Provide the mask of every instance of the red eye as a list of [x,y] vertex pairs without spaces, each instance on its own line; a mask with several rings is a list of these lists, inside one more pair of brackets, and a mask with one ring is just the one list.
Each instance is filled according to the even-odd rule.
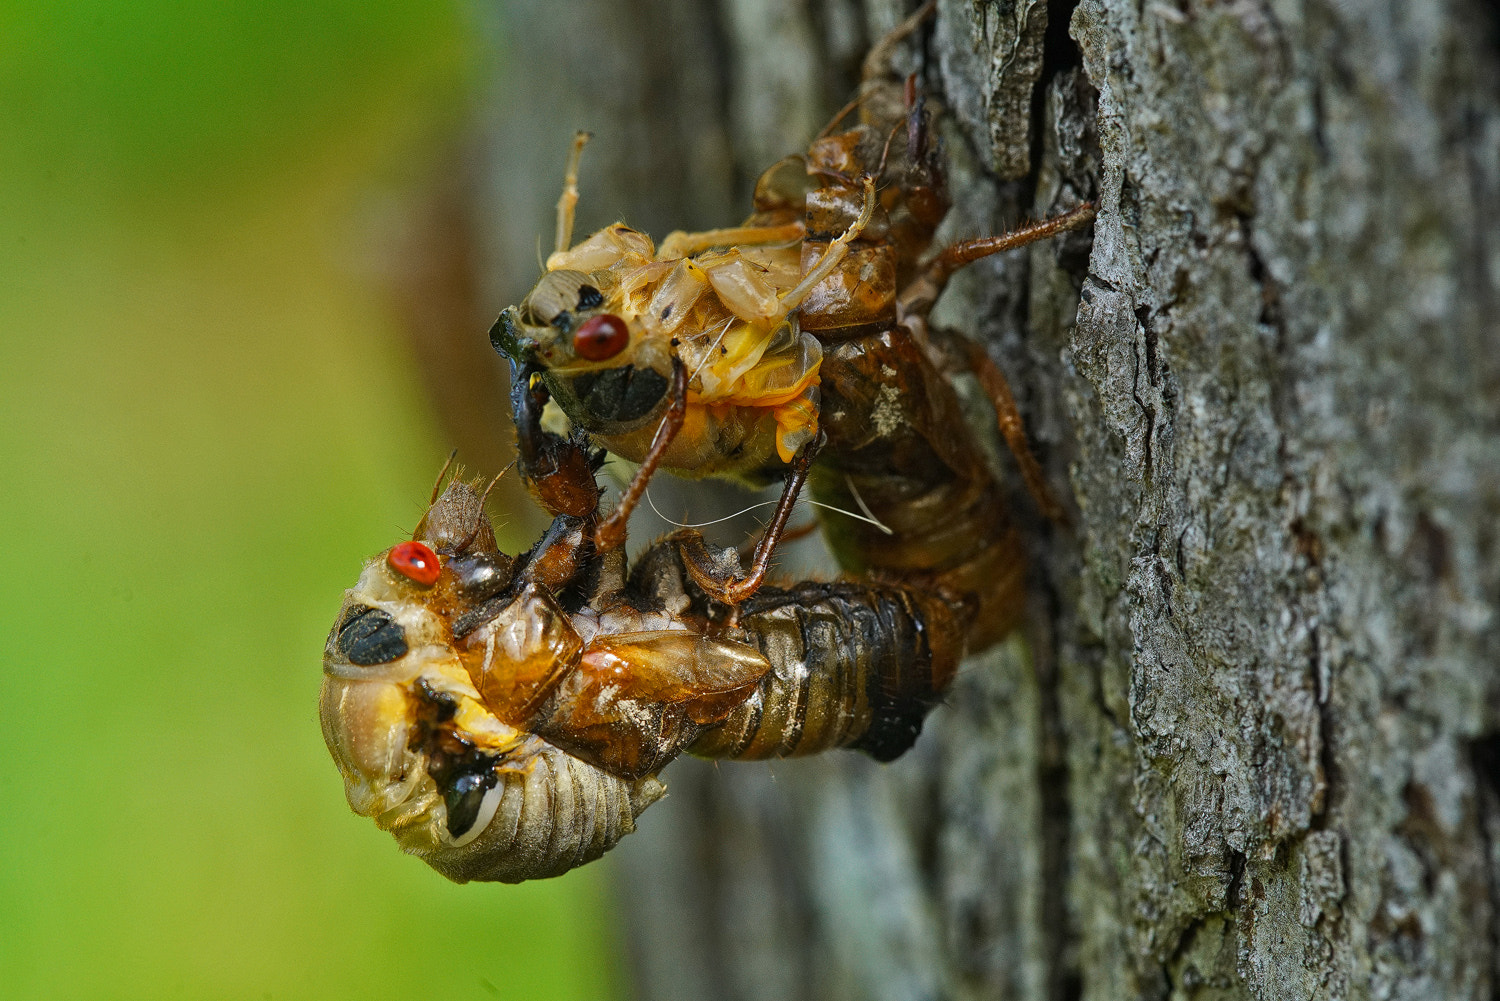
[[388,564],[392,569],[416,583],[425,586],[431,586],[439,579],[441,566],[435,553],[428,547],[420,542],[410,541],[401,543],[391,549],[387,557]]
[[573,342],[575,353],[589,361],[602,361],[615,356],[625,349],[630,339],[629,329],[620,317],[608,313],[595,316],[583,322],[574,333]]

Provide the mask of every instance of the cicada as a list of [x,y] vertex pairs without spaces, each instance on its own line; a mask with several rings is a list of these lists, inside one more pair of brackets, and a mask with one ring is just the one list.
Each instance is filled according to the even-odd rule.
[[693,533],[678,533],[651,546],[629,570],[622,547],[602,551],[593,542],[598,520],[597,453],[541,429],[536,395],[522,387],[518,428],[522,466],[555,520],[534,547],[514,557],[499,551],[479,491],[457,477],[434,499],[412,536],[371,559],[345,600],[326,643],[320,713],[325,739],[344,779],[351,807],[393,833],[401,846],[453,880],[517,881],[555,876],[598,857],[633,830],[635,818],[665,792],[658,772],[683,751],[714,758],[756,759],[851,747],[888,761],[908,749],[963,656],[962,624],[942,598],[893,585],[845,581],[763,589],[728,617],[695,583],[683,560]]
[[575,143],[559,208],[556,247],[540,280],[520,305],[503,311],[490,336],[524,381],[538,376],[568,419],[601,446],[641,465],[619,504],[595,533],[601,549],[616,546],[647,478],[659,467],[689,476],[723,475],[760,485],[787,476],[780,507],[746,574],[728,575],[705,550],[690,549],[686,566],[698,585],[724,603],[740,603],[760,588],[786,512],[809,475],[815,497],[840,509],[861,508],[869,522],[824,522],[834,552],[843,568],[942,592],[971,610],[971,643],[980,647],[1012,629],[1021,611],[1022,550],[987,454],[967,422],[949,377],[970,372],[991,394],[1002,431],[1032,492],[1050,516],[1060,510],[1050,498],[1004,378],[981,348],[928,327],[927,315],[952,273],[970,261],[1088,224],[1094,214],[1090,204],[1001,237],[967,240],[932,254],[931,242],[949,204],[927,114],[910,77],[902,85],[884,77],[887,54],[932,11],[930,2],[870,53],[859,125],[815,139],[806,153],[786,158],[765,171],[755,187],[752,213],[739,227],[668,235],[660,244],[620,223],[573,244],[571,238],[580,139]]

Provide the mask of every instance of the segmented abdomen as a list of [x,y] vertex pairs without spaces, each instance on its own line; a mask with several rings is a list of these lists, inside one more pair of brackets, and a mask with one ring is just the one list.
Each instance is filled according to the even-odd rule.
[[765,588],[741,607],[740,625],[747,641],[757,645],[773,666],[753,695],[727,719],[704,733],[689,750],[704,757],[756,759],[803,755],[841,747],[863,750],[882,762],[892,760],[910,747],[920,731],[923,719],[952,679],[963,644],[951,610],[942,599],[893,587],[849,582],[804,583],[786,590]]
[[456,882],[475,880],[513,883],[556,876],[598,858],[634,829],[634,819],[648,806],[663,795],[665,787],[653,776],[638,780],[625,780],[538,740],[538,750],[530,757],[525,771],[501,773],[503,792],[493,818],[474,842],[461,849],[434,843],[420,831],[414,831],[410,844],[399,829],[394,832],[404,847]]

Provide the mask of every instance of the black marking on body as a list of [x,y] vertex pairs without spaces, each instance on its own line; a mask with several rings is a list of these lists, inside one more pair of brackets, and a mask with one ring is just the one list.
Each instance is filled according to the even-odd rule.
[[409,648],[402,628],[388,613],[371,606],[352,606],[336,627],[336,649],[353,664],[364,666],[374,666],[390,662],[406,654]]
[[603,304],[604,298],[600,290],[591,285],[583,285],[579,287],[578,294],[577,310],[581,312],[595,309]]
[[[808,670],[802,671],[789,708],[786,730],[781,737],[781,745],[784,754],[790,755],[796,751],[801,741],[809,710],[810,686],[814,665],[808,662]],[[817,644],[838,640],[827,624],[807,615],[805,609],[795,606],[792,611],[798,634],[801,638],[804,658],[811,660],[814,651],[827,648]]]
[[595,420],[624,422],[638,419],[647,415],[659,404],[668,391],[668,379],[650,368],[639,369],[628,365],[623,367],[583,373],[573,379],[572,389],[588,415]]
[[494,618],[515,600],[508,594],[503,594],[486,601],[453,619],[451,627],[454,640],[462,639]]
[[881,600],[876,613],[880,620],[877,629],[888,638],[882,664],[871,670],[867,680],[867,694],[871,707],[871,723],[863,736],[851,746],[869,754],[878,761],[888,762],[900,756],[914,744],[921,731],[924,719],[939,700],[931,685],[932,656],[923,624],[906,601],[896,598]]
[[754,742],[764,722],[766,691],[767,687],[774,683],[774,672],[768,672],[757,691],[747,703],[750,709],[749,717],[742,735],[728,757],[737,757],[744,753]]
[[444,790],[444,799],[447,812],[447,827],[453,838],[460,838],[469,831],[476,821],[486,792],[496,784],[497,776],[493,766],[486,760],[478,770],[457,772]]
[[490,330],[489,335],[491,344],[496,352],[516,362],[520,362],[525,354],[521,333],[517,325],[514,309],[506,309],[500,316]]
[[409,747],[426,753],[428,772],[443,795],[446,811],[446,825],[452,838],[461,838],[476,822],[486,792],[495,786],[499,778],[496,766],[500,756],[482,751],[452,728],[452,720],[457,710],[457,701],[452,694],[434,689],[425,678],[418,682],[416,693],[421,705],[409,741]]

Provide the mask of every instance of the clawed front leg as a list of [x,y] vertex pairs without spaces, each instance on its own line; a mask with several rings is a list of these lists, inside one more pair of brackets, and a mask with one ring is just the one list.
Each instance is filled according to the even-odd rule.
[[724,604],[737,605],[752,596],[763,583],[776,547],[786,537],[786,526],[814,459],[824,440],[821,434],[818,439],[804,446],[795,459],[772,517],[755,548],[749,573],[741,576],[738,559],[727,563],[714,557],[707,548],[700,533],[690,530],[679,532],[672,537],[679,547],[685,567],[696,584],[711,598]]
[[667,451],[684,424],[686,416],[687,372],[681,359],[674,356],[670,403],[644,458],[610,515],[597,525],[594,535],[596,548],[603,554],[624,544],[629,517],[642,498],[651,477],[660,465]]
[[599,493],[595,477],[601,456],[590,450],[582,440],[565,438],[544,429],[541,424],[541,416],[549,396],[537,370],[531,366],[520,366],[512,363],[511,405],[517,440],[518,463],[523,481],[532,497],[551,515],[566,514],[577,518],[592,519],[597,512]]

